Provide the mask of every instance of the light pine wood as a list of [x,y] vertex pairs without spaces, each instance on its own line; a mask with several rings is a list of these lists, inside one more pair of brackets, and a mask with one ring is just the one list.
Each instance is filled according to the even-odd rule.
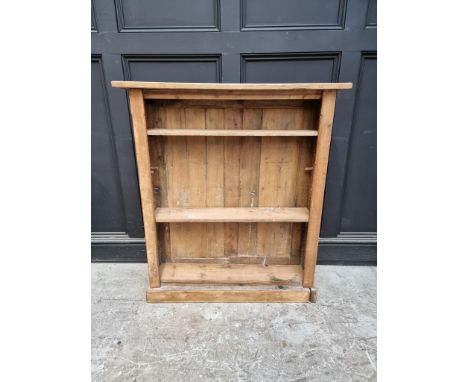
[[203,130],[191,129],[148,129],[148,135],[161,136],[239,136],[237,137],[243,136],[252,137],[259,136],[281,137],[296,136],[300,137],[311,136],[317,136],[318,132],[315,130],[237,130],[207,129]]
[[[259,194],[259,207],[287,207],[294,206],[296,191],[296,178],[299,154],[298,149],[299,138],[291,137],[280,139],[273,137],[266,137],[262,139],[259,178],[259,188],[264,191]],[[257,253],[265,253],[275,257],[285,257],[290,258],[291,250],[292,224],[284,220],[281,224],[275,225],[259,223],[257,227]],[[274,130],[281,126],[292,127],[302,127],[303,113],[302,109],[291,109],[286,112],[282,109],[268,109],[263,112],[262,129],[267,130]]]
[[289,223],[294,222],[307,222],[309,218],[309,212],[307,208],[288,208],[284,207],[270,208],[232,208],[226,207],[224,208],[157,208],[155,216],[157,222],[172,223],[227,222],[247,223],[252,222],[285,222]]
[[165,263],[161,265],[161,282],[166,283],[178,283],[189,284],[193,283],[216,284],[271,284],[276,285],[301,284],[303,279],[303,268],[299,265],[275,265],[267,266],[256,264],[214,264],[192,263]]
[[[224,164],[225,168],[224,177],[224,201],[225,207],[238,207],[240,199],[240,191],[239,187],[240,179],[240,149],[241,137],[232,137],[224,140]],[[239,228],[239,224],[235,223],[226,223],[224,226],[224,252],[226,256],[234,256],[238,254]],[[242,129],[242,116],[243,110],[239,109],[225,109],[224,118],[224,125],[225,129]]]
[[142,210],[144,225],[150,287],[155,288],[160,287],[159,270],[159,262],[157,248],[157,240],[154,210],[153,189],[151,175],[148,140],[147,135],[146,118],[144,101],[142,91],[137,89],[129,89],[130,108],[132,117],[133,130],[139,181]]
[[[260,154],[261,154],[261,138],[257,137],[245,137],[241,139],[240,155],[239,184],[240,193],[239,200],[239,207],[244,208],[258,208],[259,182]],[[248,262],[255,261],[258,263],[265,261],[265,257],[257,256],[257,225],[254,221],[246,224],[239,224],[238,239],[238,255],[230,257],[230,262]],[[250,109],[248,108],[243,111],[243,118],[242,129],[250,131],[258,131],[261,127],[263,115],[263,110],[256,108]]]
[[239,287],[232,287],[228,289],[219,289],[219,287],[212,289],[201,289],[198,285],[193,287],[181,289],[170,289],[167,287],[149,289],[146,294],[147,302],[152,303],[174,303],[178,302],[187,303],[220,302],[227,303],[304,303],[311,301],[311,290],[307,288],[299,288],[280,290],[282,289],[239,289]]
[[146,89],[173,90],[250,90],[289,91],[325,90],[340,89],[352,89],[352,83],[296,83],[262,84],[228,83],[188,83],[166,82],[153,82],[131,81],[112,81],[112,86],[120,88]]
[[[291,261],[291,264],[302,264],[303,251],[305,243],[305,233],[307,228],[307,224],[292,224],[291,251],[290,257]],[[313,154],[312,148],[315,147],[316,140],[302,139],[298,143],[298,155],[299,153],[297,174],[303,174],[305,173],[307,166],[312,166]],[[295,206],[308,206],[310,183],[310,176],[306,176],[296,176],[296,187]],[[314,118],[317,113],[317,107],[310,108],[303,108],[303,118],[302,123],[304,129],[310,129],[314,124]]]
[[[168,160],[168,206],[173,207],[191,208],[206,206],[206,199],[205,195],[207,176],[206,146],[204,137],[168,137],[169,141]],[[174,259],[181,257],[199,257],[206,256],[207,250],[207,243],[205,234],[207,228],[205,224],[170,224],[171,251],[170,257]],[[202,108],[190,108],[168,107],[166,111],[166,122],[168,127],[177,126],[185,127],[189,123],[197,129],[205,129],[205,114]]]
[[[206,147],[207,151],[206,156],[207,175],[206,188],[206,205],[210,207],[220,208],[224,207],[224,179],[225,175],[224,156],[224,138],[215,136],[206,138]],[[214,224],[208,223],[206,226],[206,237],[207,249],[206,256],[213,258],[220,258],[224,257],[225,247],[225,235],[224,224]],[[205,116],[207,129],[211,129],[220,123],[224,128],[224,109],[211,108],[206,110]]]
[[147,295],[148,302],[316,302],[316,292],[313,286],[336,94],[336,89],[351,89],[351,84],[209,84],[116,81],[111,85],[129,89],[129,94],[147,250],[150,285]]
[[309,223],[308,225],[304,259],[304,281],[303,286],[309,288],[313,287],[318,248],[318,242],[320,230],[326,180],[329,152],[332,134],[332,129],[336,96],[336,90],[325,90],[323,94],[318,130],[318,134],[312,178]]
[[249,93],[243,92],[215,92],[211,91],[177,92],[170,92],[172,93],[153,91],[148,91],[144,93],[144,99],[185,100],[312,100],[310,99],[316,100],[321,98],[321,94],[316,94],[315,91],[309,91],[313,94],[304,94],[303,92],[287,93],[283,94],[277,93],[273,93],[270,91],[264,91],[262,92],[258,91],[254,93],[250,92]]

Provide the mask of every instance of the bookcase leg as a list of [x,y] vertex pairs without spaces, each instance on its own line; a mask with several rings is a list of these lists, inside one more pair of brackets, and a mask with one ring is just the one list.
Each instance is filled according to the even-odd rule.
[[138,89],[129,89],[129,95],[130,107],[132,118],[133,130],[139,181],[142,210],[143,215],[148,267],[150,288],[156,288],[160,286],[159,264],[157,250],[157,242],[156,225],[154,211],[154,205],[148,142],[146,120],[144,100],[142,90]]
[[320,230],[322,212],[326,179],[328,160],[331,138],[336,96],[336,90],[324,90],[323,93],[319,121],[317,142],[312,176],[311,189],[310,208],[304,259],[304,275],[303,286],[309,288],[314,287],[314,279],[318,248],[318,242]]

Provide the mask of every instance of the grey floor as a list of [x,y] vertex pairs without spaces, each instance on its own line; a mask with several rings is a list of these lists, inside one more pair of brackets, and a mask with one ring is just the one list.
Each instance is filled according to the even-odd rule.
[[146,264],[92,264],[92,381],[334,381],[376,381],[376,267],[318,266],[317,273],[318,302],[314,304],[146,304],[145,299],[147,280]]

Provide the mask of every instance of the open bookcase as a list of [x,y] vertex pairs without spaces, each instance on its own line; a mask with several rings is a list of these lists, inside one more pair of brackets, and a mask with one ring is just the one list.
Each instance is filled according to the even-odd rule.
[[113,81],[112,86],[128,89],[132,120],[147,252],[149,276],[147,302],[316,302],[314,277],[336,93],[339,89],[351,89],[351,83],[265,84],[208,84]]

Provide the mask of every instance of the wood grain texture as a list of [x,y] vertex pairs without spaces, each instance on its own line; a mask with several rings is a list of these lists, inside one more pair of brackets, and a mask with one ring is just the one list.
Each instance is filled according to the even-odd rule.
[[148,129],[148,135],[161,136],[239,136],[252,136],[250,137],[259,136],[285,137],[292,136],[300,136],[304,137],[309,136],[317,136],[318,132],[315,130],[234,130],[208,129],[204,130],[190,129]]
[[266,266],[255,264],[214,264],[192,263],[165,263],[161,265],[161,282],[166,283],[182,283],[187,284],[194,283],[217,284],[257,284],[276,285],[301,284],[303,279],[303,271],[301,265],[276,265]]
[[151,174],[149,151],[147,132],[145,108],[142,90],[131,89],[129,93],[130,109],[132,117],[132,121],[137,164],[143,217],[148,265],[149,283],[151,288],[160,287],[159,270],[159,265],[157,239],[156,226],[154,213],[155,207],[153,197],[153,188]]
[[[240,143],[240,169],[239,186],[240,192],[239,203],[239,207],[244,208],[258,208],[259,180],[260,157],[261,151],[261,139],[258,137],[243,137]],[[240,262],[244,261],[248,263],[252,261],[264,261],[257,253],[257,224],[253,222],[246,224],[239,224],[238,247],[238,255],[229,257],[231,262]],[[243,131],[258,131],[261,127],[263,115],[263,110],[256,108],[245,108],[243,114],[242,127]]]
[[[206,187],[206,206],[211,207],[220,208],[224,207],[224,202],[225,198],[224,191],[225,174],[224,155],[224,147],[225,143],[222,137],[211,136],[206,138],[206,148],[207,152],[206,157],[207,176]],[[225,233],[223,224],[206,224],[206,230],[207,256],[211,258],[217,258],[224,257],[225,248],[224,247]],[[207,108],[205,116],[206,120],[206,128],[211,129],[218,125],[224,126],[224,109]]]
[[[224,177],[224,197],[225,207],[239,207],[240,191],[239,187],[240,179],[240,145],[241,141],[240,137],[233,137],[228,140],[224,139],[224,164],[225,168]],[[239,225],[235,223],[226,223],[224,226],[224,251],[226,256],[238,255]],[[225,129],[233,129],[237,130],[242,128],[243,109],[225,109],[224,118],[224,125]]]
[[306,288],[297,288],[289,290],[269,289],[262,290],[254,289],[236,289],[236,286],[229,289],[212,289],[208,290],[197,287],[193,287],[190,289],[167,289],[163,287],[158,289],[149,289],[146,294],[147,302],[152,303],[177,303],[175,302],[188,303],[217,302],[232,303],[285,303],[289,302],[300,303],[310,302],[310,289]]
[[311,188],[310,212],[304,258],[304,281],[303,286],[309,288],[313,287],[318,249],[318,242],[320,230],[327,170],[330,144],[332,135],[332,129],[336,96],[336,90],[328,90],[324,92],[320,111],[320,115],[318,127],[319,135],[318,135],[314,161]]
[[316,100],[321,98],[321,94],[317,94],[316,91],[309,91],[309,93],[297,92],[292,93],[288,91],[282,93],[274,92],[268,91],[260,91],[245,93],[247,92],[238,92],[226,91],[222,92],[204,91],[198,91],[188,92],[190,91],[176,92],[146,91],[144,95],[144,99],[183,100],[308,100],[312,99]]
[[298,91],[317,90],[346,89],[352,89],[352,83],[290,83],[268,84],[225,83],[189,83],[167,82],[153,82],[131,81],[111,81],[112,86],[120,88],[148,89],[173,90],[259,90],[266,90],[273,91],[284,90],[289,91],[300,90]]
[[[299,138],[290,137],[281,139],[273,137],[264,137],[262,140],[259,176],[259,207],[287,207],[294,206],[296,190],[296,181],[299,153],[298,148]],[[290,257],[291,247],[292,225],[287,223],[272,225],[261,223],[257,227],[257,253],[266,254],[277,257]],[[268,109],[263,111],[262,130],[274,130],[281,126],[286,129],[295,129],[302,127],[303,111],[299,109],[290,109],[286,111],[282,109]]]
[[309,218],[309,210],[306,208],[287,208],[283,207],[271,208],[238,208],[223,207],[221,208],[160,208],[156,209],[155,217],[157,222],[174,223],[220,222],[236,222],[240,223],[253,222],[307,222]]
[[[147,107],[150,112],[149,117],[155,119],[148,125],[156,133],[170,131],[167,136],[149,135],[151,141],[157,147],[151,149],[154,167],[153,181],[159,208],[187,208],[190,215],[183,211],[174,215],[177,221],[171,220],[172,210],[157,210],[158,232],[165,261],[172,262],[203,262],[205,258],[224,263],[247,264],[301,264],[301,257],[305,241],[305,209],[298,218],[278,218],[274,215],[254,218],[252,212],[245,216],[238,214],[241,210],[232,211],[226,210],[214,214],[209,210],[187,222],[187,217],[193,218],[194,209],[215,208],[253,208],[260,207],[307,208],[310,176],[304,169],[312,166],[311,147],[315,146],[316,139],[306,138],[311,131],[316,135],[317,122],[310,117],[317,101],[201,101],[146,100]],[[229,215],[238,215],[231,222]],[[223,136],[229,134],[234,131],[235,136]]]

